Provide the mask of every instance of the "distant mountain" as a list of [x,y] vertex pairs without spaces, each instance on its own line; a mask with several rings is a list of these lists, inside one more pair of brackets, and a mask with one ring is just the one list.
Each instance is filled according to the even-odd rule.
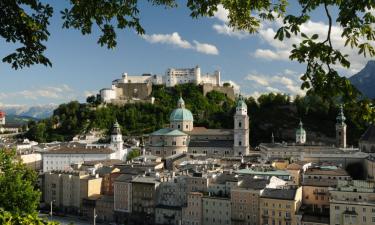
[[6,118],[6,123],[9,124],[26,124],[30,121],[35,120],[33,121],[38,121],[38,119],[33,117],[24,116],[12,115],[8,115]]
[[32,106],[16,105],[14,106],[0,105],[0,110],[5,111],[8,116],[12,115],[24,117],[29,117],[38,119],[42,119],[50,117],[53,113],[53,110],[57,108],[57,105],[53,104],[48,104],[46,105]]
[[362,70],[356,74],[350,77],[349,79],[354,86],[359,90],[366,96],[374,100],[375,96],[375,62],[374,60],[370,60]]

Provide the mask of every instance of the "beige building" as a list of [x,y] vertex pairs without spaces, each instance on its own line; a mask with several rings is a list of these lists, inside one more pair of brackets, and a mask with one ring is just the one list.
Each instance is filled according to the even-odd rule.
[[316,167],[308,168],[303,175],[302,187],[303,199],[303,204],[307,206],[309,210],[316,213],[329,214],[329,195],[328,188],[336,186],[338,181],[343,180],[350,180],[351,178],[347,172],[343,169],[335,166],[322,166]]
[[292,183],[296,185],[300,185],[302,176],[301,171],[302,173],[303,166],[300,164],[296,163],[292,163],[287,166],[286,171],[290,173]]
[[229,198],[216,197],[212,196],[204,196],[202,199],[202,213],[202,224],[205,225],[230,225],[231,223],[231,202]]
[[375,224],[375,194],[374,190],[375,186],[373,182],[356,180],[350,181],[346,181],[340,180],[338,183],[336,188],[330,188],[329,192],[331,197],[330,204],[330,224],[335,225],[339,225],[360,224],[364,225],[371,224]]
[[127,219],[132,210],[132,187],[131,182],[133,178],[134,175],[127,174],[123,174],[121,175],[115,179],[114,184],[114,209],[115,221],[119,223],[123,223],[128,220]]
[[44,175],[44,199],[47,205],[52,203],[63,211],[66,212],[77,212],[81,209],[82,203],[82,199],[85,198],[100,194],[102,178],[100,178],[97,176],[92,176],[82,171],[65,172],[59,171],[52,171]]
[[130,218],[129,224],[155,224],[155,211],[157,194],[157,190],[160,183],[155,178],[151,177],[138,176],[133,179],[131,183],[132,183],[132,212]]
[[260,224],[265,225],[265,224],[276,225],[296,225],[300,224],[299,218],[296,214],[300,207],[302,203],[302,188],[294,189],[271,189],[267,188],[263,190],[260,199]]
[[187,202],[186,207],[182,207],[182,225],[202,225],[202,212],[203,208],[202,203],[203,194],[200,192],[191,192],[187,194]]
[[268,182],[266,179],[253,179],[249,177],[242,180],[240,185],[231,189],[231,225],[255,225],[259,224],[260,219],[259,214],[259,208],[260,210],[259,202],[260,196],[263,189],[267,186]]

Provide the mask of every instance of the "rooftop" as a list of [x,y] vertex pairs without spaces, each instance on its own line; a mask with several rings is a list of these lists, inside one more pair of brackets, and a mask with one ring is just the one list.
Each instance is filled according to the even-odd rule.
[[296,189],[273,189],[267,188],[262,192],[261,197],[264,198],[280,199],[285,200],[294,200],[296,192]]
[[87,147],[84,145],[75,143],[75,144],[60,145],[52,147],[51,149],[45,152],[42,153],[45,154],[111,154],[115,152],[111,149],[107,147],[102,146],[98,147],[93,146],[91,147]]
[[247,169],[241,169],[236,171],[235,173],[242,174],[252,175],[267,176],[290,176],[290,175],[287,171],[279,170],[266,170],[262,171],[254,170],[249,168]]
[[220,148],[221,147],[228,148],[233,147],[233,140],[191,140],[189,143],[189,147],[216,147]]
[[194,127],[192,131],[186,132],[187,133],[190,135],[205,135],[209,136],[222,135],[233,135],[233,130],[231,129],[208,129],[204,127]]
[[337,166],[320,166],[322,167],[317,167],[309,168],[305,171],[305,175],[323,175],[340,176],[349,176],[349,175],[344,169],[336,167]]

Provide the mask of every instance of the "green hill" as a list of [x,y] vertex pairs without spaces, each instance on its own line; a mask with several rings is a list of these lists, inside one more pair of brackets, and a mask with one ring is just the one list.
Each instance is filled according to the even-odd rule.
[[[87,104],[81,104],[75,101],[60,105],[54,112],[52,117],[38,122],[30,122],[27,137],[39,141],[69,140],[77,134],[96,128],[103,129],[108,132],[115,120],[119,122],[125,135],[138,135],[147,134],[157,129],[167,126],[169,122],[169,115],[176,106],[177,100],[181,94],[184,98],[187,108],[191,110],[194,116],[194,126],[204,126],[208,128],[233,128],[233,116],[235,108],[235,102],[227,98],[224,94],[214,91],[203,96],[201,87],[191,84],[185,84],[170,88],[159,86],[154,87],[152,95],[155,99],[155,104],[144,103],[128,104],[124,106]],[[269,142],[271,138],[271,133],[274,133],[276,141],[294,141],[294,132],[301,118],[304,123],[304,126],[308,133],[307,138],[311,141],[329,140],[329,138],[334,138],[335,132],[334,128],[335,120],[338,110],[336,104],[327,103],[317,96],[297,97],[293,102],[288,95],[272,94],[261,95],[257,100],[251,97],[246,99],[250,121],[250,141],[253,147],[262,142]],[[355,145],[366,126],[363,113],[358,106],[354,105],[345,107],[348,127],[348,142]]]

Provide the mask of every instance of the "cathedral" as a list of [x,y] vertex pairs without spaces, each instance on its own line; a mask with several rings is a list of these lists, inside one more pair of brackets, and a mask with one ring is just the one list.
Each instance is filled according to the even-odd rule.
[[239,156],[248,155],[250,146],[249,141],[249,118],[247,114],[247,106],[242,97],[238,98],[234,119],[234,129],[208,129],[204,127],[194,127],[194,119],[191,111],[186,108],[184,101],[181,96],[177,103],[177,108],[173,110],[170,116],[170,122],[169,127],[160,129],[150,134],[147,149],[152,155],[159,156],[163,158],[182,153],[203,154],[213,156]]

